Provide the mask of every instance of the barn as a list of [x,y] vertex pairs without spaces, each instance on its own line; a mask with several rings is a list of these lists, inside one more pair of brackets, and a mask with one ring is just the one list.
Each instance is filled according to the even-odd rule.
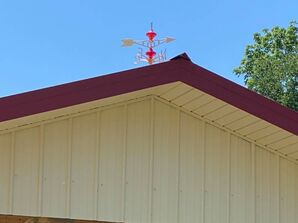
[[193,63],[185,53],[167,62],[20,94],[0,98],[0,223],[47,222],[86,222],[165,223],[297,223],[298,215],[298,114],[280,105],[219,76]]

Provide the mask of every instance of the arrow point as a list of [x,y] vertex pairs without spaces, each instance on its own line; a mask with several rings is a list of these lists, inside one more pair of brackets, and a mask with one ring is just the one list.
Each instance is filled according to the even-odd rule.
[[166,44],[167,43],[174,41],[175,39],[170,37],[166,37],[165,40]]
[[123,40],[122,41],[122,46],[126,47],[127,46],[132,46],[134,44],[134,40],[130,39],[125,39]]

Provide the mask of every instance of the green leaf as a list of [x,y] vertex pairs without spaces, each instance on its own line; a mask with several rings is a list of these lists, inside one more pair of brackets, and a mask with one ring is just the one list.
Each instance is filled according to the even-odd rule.
[[254,33],[253,37],[254,43],[246,46],[245,53],[239,67],[234,68],[233,72],[239,76],[243,76],[245,81],[245,85],[250,89],[298,112],[298,29],[296,21],[291,21],[288,27],[284,28],[276,26],[271,29],[263,29],[261,33]]

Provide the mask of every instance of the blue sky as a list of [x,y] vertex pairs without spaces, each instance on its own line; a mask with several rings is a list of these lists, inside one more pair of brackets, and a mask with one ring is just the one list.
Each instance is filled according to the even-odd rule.
[[171,36],[176,38],[176,41],[167,45],[168,57],[172,57],[186,51],[194,62],[239,84],[243,84],[243,80],[232,73],[233,68],[239,65],[246,45],[252,42],[252,34],[266,27],[270,28],[276,25],[285,26],[292,20],[298,20],[298,0],[234,0],[220,1],[210,0],[206,1],[198,0],[185,1],[165,0],[138,1],[92,0],[0,0],[0,97],[64,83],[137,67],[133,62],[138,47],[121,48],[121,39],[129,37],[137,39],[142,39],[149,28],[150,22],[154,22],[154,28],[159,37]]

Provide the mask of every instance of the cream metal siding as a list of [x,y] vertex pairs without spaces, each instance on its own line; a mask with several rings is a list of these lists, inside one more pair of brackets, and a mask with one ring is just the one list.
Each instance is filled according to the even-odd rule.
[[71,177],[70,196],[70,203],[69,214],[71,218],[80,219],[92,219],[97,216],[95,216],[94,204],[97,199],[97,197],[93,195],[96,194],[97,186],[95,185],[96,174],[97,172],[96,167],[97,157],[96,153],[97,145],[97,115],[96,113],[90,114],[73,118],[72,123],[71,146],[71,164],[70,173]]
[[229,143],[229,133],[211,125],[207,124],[205,132],[206,136],[205,149],[205,212],[205,222],[208,223],[219,222],[228,223],[229,213],[229,165]]
[[204,218],[204,156],[205,152],[204,148],[205,138],[205,123],[200,120],[193,117],[183,112],[182,111],[180,118],[180,153],[179,157],[180,162],[179,175],[179,222],[203,222]]
[[69,142],[68,138],[69,132],[68,126],[69,120],[62,120],[62,121],[45,124],[43,129],[44,133],[43,146],[39,149],[43,150],[43,167],[42,196],[41,215],[45,216],[54,217],[63,217],[67,215],[66,208],[67,192],[68,164],[68,148]]
[[15,137],[13,169],[12,202],[12,209],[14,213],[18,213],[20,215],[37,215],[38,210],[39,182],[39,167],[40,127],[33,127],[35,128],[26,129],[19,131],[15,132]]
[[178,222],[177,218],[178,202],[178,198],[179,156],[179,128],[178,130],[179,122],[179,111],[167,105],[160,102],[155,102],[154,125],[154,134],[153,179],[152,211],[152,222],[170,222],[174,223]]
[[244,140],[238,137],[232,135],[230,145],[230,223],[238,223],[240,222],[245,223],[249,223],[254,222],[254,195],[253,164],[252,151],[251,144]]
[[256,159],[256,221],[261,223],[262,222],[271,222],[273,223],[278,222],[278,215],[279,211],[278,210],[279,206],[277,197],[278,195],[278,189],[279,179],[277,178],[278,174],[278,161],[274,154],[270,152],[261,149],[257,147],[256,154],[257,154]]
[[297,170],[297,165],[291,163],[284,159],[280,159],[280,205],[281,211],[280,218],[281,222],[288,222],[292,223],[297,222],[298,217],[298,213],[297,209],[298,205],[298,186],[292,183],[293,181],[298,182],[298,177],[297,173],[298,169]]
[[2,134],[4,135],[0,135],[0,208],[1,212],[7,213],[9,212],[10,202],[10,192],[11,190],[10,183],[12,176],[11,172],[10,172],[12,152],[12,134]]
[[152,130],[151,111],[153,108],[153,101],[147,100],[145,101],[129,105],[127,109],[127,132],[126,151],[125,192],[124,221],[131,222],[139,222],[148,223],[150,219],[151,195],[150,191],[152,182],[150,175],[152,167]]
[[98,212],[98,218],[102,220],[115,222],[119,222],[123,221],[124,209],[124,190],[125,184],[124,180],[126,152],[125,138],[126,130],[126,110],[125,106],[120,106],[108,110],[102,111],[100,117],[100,138],[99,151],[100,149],[99,158],[99,181]]
[[[298,165],[288,160],[236,135],[232,132],[216,126],[210,121],[157,97],[148,96],[144,98],[55,119],[32,126],[28,125],[0,135],[0,214],[26,215],[135,223],[191,223],[195,222],[204,223],[222,222],[227,223],[296,223],[298,218]],[[184,89],[181,85],[177,92],[165,92],[164,97],[182,106],[184,100],[194,100],[184,105],[205,114],[211,108],[228,114],[224,116],[216,111],[205,116],[238,129],[238,119],[251,123],[251,119],[236,111],[233,117],[230,108],[203,95],[193,98],[192,89]],[[265,142],[272,142],[273,138],[262,133],[258,136]],[[283,138],[285,134],[268,129],[267,133],[276,134],[277,139]],[[251,134],[255,125],[241,130]],[[292,150],[291,145],[284,144],[285,149]],[[183,100],[177,95],[184,94]]]

